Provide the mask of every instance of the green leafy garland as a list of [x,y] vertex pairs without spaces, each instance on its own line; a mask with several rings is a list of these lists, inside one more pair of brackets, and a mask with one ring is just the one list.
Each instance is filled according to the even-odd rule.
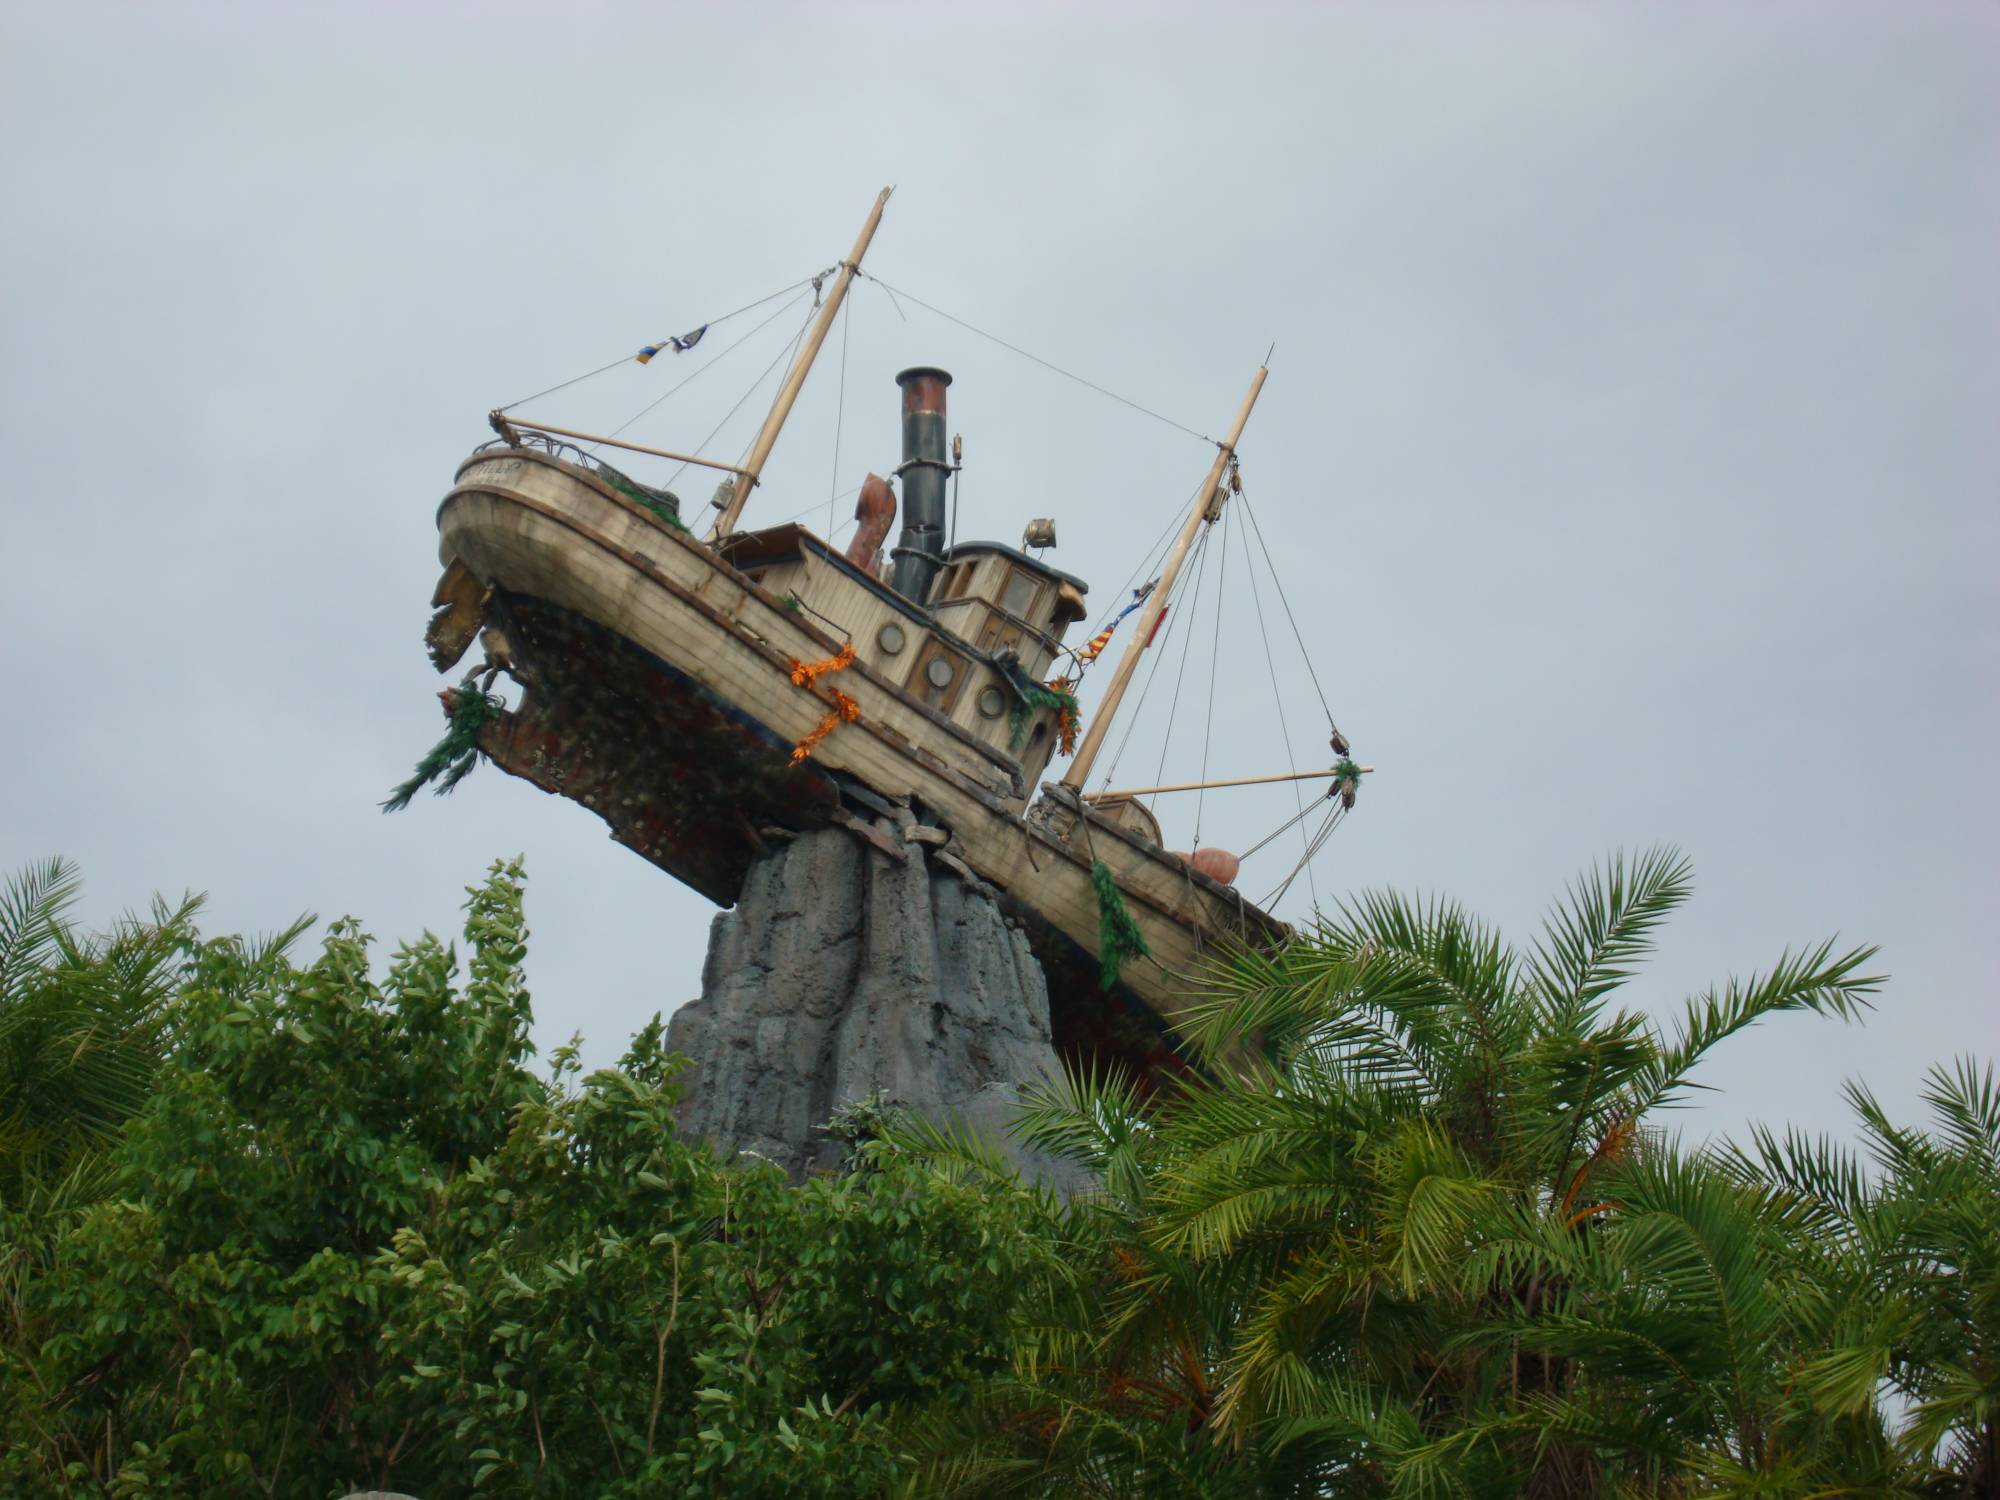
[[601,465],[597,472],[618,491],[646,508],[675,529],[686,534],[691,534],[674,509],[615,469]]
[[1072,722],[1080,720],[1080,707],[1074,694],[1069,690],[1036,683],[1025,674],[1012,658],[1003,657],[995,661],[1016,697],[1009,714],[1010,750],[1018,754],[1025,742],[1029,717],[1038,709],[1047,709],[1069,717]]
[[1092,879],[1098,899],[1100,922],[1100,978],[1102,988],[1109,990],[1117,984],[1123,964],[1130,959],[1150,956],[1150,951],[1139,928],[1129,912],[1108,867],[1100,860],[1092,865]]
[[386,813],[404,809],[423,786],[441,777],[435,795],[448,794],[470,773],[478,761],[477,741],[482,730],[504,706],[503,701],[479,691],[470,677],[457,691],[448,729],[444,737],[419,761],[411,778],[399,785],[381,806]]
[[1334,786],[1346,808],[1352,809],[1355,804],[1359,784],[1364,772],[1351,758],[1344,756],[1336,764],[1334,771]]
[[1035,709],[1048,709],[1080,718],[1080,707],[1074,694],[1067,690],[1029,683],[1015,684],[1018,696],[1010,711],[1010,750],[1018,753],[1025,742],[1028,719]]

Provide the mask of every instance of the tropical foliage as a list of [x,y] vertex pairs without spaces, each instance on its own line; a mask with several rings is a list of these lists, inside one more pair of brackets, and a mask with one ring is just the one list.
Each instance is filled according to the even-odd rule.
[[1203,1077],[1162,1087],[1087,1068],[1029,1094],[1016,1145],[1068,1161],[1068,1196],[1025,1182],[997,1147],[866,1098],[829,1127],[852,1148],[844,1171],[793,1185],[767,1165],[726,1163],[673,1131],[674,1071],[656,1017],[615,1067],[583,1076],[572,1045],[538,1061],[530,1041],[521,872],[503,864],[469,894],[461,943],[426,936],[378,962],[357,923],[334,922],[311,958],[294,958],[303,926],[261,943],[199,937],[187,902],[91,937],[75,928],[69,867],[30,868],[0,899],[0,1494],[330,1496],[373,1485],[425,1496],[954,1495],[1433,1497],[1991,1495],[2000,1479],[2000,1079],[1969,1059],[1934,1071],[1919,1129],[1852,1086],[1858,1145],[1757,1130],[1742,1145],[1683,1146],[1668,1127],[1710,1051],[1747,1027],[1796,1011],[1849,1019],[1871,1003],[1870,950],[1816,945],[1692,998],[1663,1024],[1628,999],[1662,923],[1690,892],[1686,863],[1665,851],[1610,863],[1579,880],[1525,949],[1445,901],[1363,895],[1281,954],[1220,959],[1183,1019]]
[[[2000,1116],[1992,1075],[1967,1065],[1934,1081],[1935,1134],[1900,1129],[1856,1094],[1881,1171],[1872,1178],[1829,1146],[1760,1137],[1753,1154],[1680,1150],[1664,1135],[1661,1112],[1684,1099],[1706,1054],[1738,1031],[1784,1011],[1853,1017],[1876,989],[1865,950],[1819,945],[1691,999],[1667,1028],[1616,1004],[1663,920],[1690,892],[1685,862],[1665,850],[1591,872],[1523,952],[1450,903],[1366,895],[1279,957],[1231,958],[1183,1018],[1209,1076],[1161,1098],[1113,1076],[1075,1076],[1031,1101],[1025,1139],[1089,1168],[1102,1190],[1050,1228],[1070,1236],[1071,1283],[1019,1347],[1012,1381],[984,1404],[975,1445],[934,1434],[931,1480],[938,1492],[1106,1495],[1568,1496],[1989,1493],[1993,1481],[1996,1177]],[[926,1147],[1005,1181],[1004,1168],[963,1142],[932,1132]]]
[[151,922],[125,917],[104,935],[81,931],[72,918],[81,885],[76,867],[58,858],[30,866],[0,884],[0,1204],[16,1204],[31,1186],[63,1181],[86,1162],[146,1100],[168,1017],[167,1005],[180,951],[200,902],[192,897],[172,907],[156,902]]
[[12,1330],[0,1352],[0,1491],[10,1495],[336,1495],[375,1485],[441,1496],[869,1494],[896,1482],[891,1413],[929,1402],[967,1403],[976,1382],[1005,1365],[1013,1306],[1032,1245],[995,1201],[904,1158],[792,1189],[775,1169],[728,1167],[673,1135],[671,1064],[657,1022],[641,1031],[620,1066],[580,1079],[571,1048],[532,1072],[519,869],[508,866],[469,894],[463,972],[456,949],[427,936],[394,954],[378,984],[357,925],[335,922],[311,963],[294,964],[284,943],[199,942],[181,929],[172,1026],[149,1089],[108,1158],[109,1191],[42,1228]]
[[170,1029],[175,975],[199,900],[155,904],[150,921],[127,915],[102,934],[82,930],[73,918],[81,884],[77,870],[65,860],[50,860],[27,867],[0,885],[0,1344],[10,1344],[19,1330],[24,1290],[47,1268],[44,1252],[65,1217],[110,1189],[108,1150],[123,1122],[144,1106]]

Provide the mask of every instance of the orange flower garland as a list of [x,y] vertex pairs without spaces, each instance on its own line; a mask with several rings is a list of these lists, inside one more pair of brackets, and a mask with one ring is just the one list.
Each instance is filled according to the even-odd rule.
[[815,685],[820,676],[846,669],[855,660],[855,648],[850,641],[835,656],[812,663],[803,663],[793,659],[790,670],[790,680],[796,685],[809,688]]
[[[857,721],[861,713],[859,703],[836,688],[828,688],[834,705],[814,728],[794,745],[790,757],[792,763],[799,764],[809,758],[817,746],[842,723]],[[792,660],[789,679],[796,685],[812,690],[821,676],[845,670],[855,660],[855,648],[850,641],[834,656],[810,664]]]
[[860,706],[855,700],[836,689],[830,689],[835,705],[810,732],[795,745],[791,752],[791,760],[795,765],[809,758],[815,748],[842,722],[852,722],[860,717]]
[[1066,757],[1074,752],[1081,721],[1074,694],[1075,681],[1059,677],[1046,683],[1046,687],[1059,697],[1057,726],[1059,752]]

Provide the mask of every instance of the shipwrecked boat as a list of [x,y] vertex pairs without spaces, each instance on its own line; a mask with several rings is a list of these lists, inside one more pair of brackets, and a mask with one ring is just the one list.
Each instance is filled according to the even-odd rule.
[[[1165,1016],[1217,944],[1272,948],[1289,929],[1231,885],[1237,860],[1219,850],[1169,851],[1141,795],[1175,788],[1085,791],[1087,778],[1200,533],[1231,501],[1239,441],[1267,373],[1260,367],[1157,574],[1080,648],[1066,638],[1090,617],[1087,584],[1030,551],[1053,540],[1053,524],[1035,522],[1019,545],[949,539],[946,489],[958,466],[947,430],[948,373],[924,366],[901,373],[901,532],[883,557],[898,506],[889,482],[871,474],[859,494],[856,535],[841,549],[797,522],[742,530],[767,458],[866,254],[889,195],[883,191],[847,258],[838,264],[761,432],[738,463],[648,447],[495,411],[496,439],[466,458],[437,512],[441,578],[428,639],[435,666],[449,672],[482,640],[481,682],[445,694],[450,710],[506,672],[524,689],[518,705],[476,714],[477,749],[506,771],[597,812],[617,840],[721,906],[734,903],[753,862],[788,835],[834,824],[879,841],[882,816],[910,810],[939,862],[988,887],[1025,929],[1048,976],[1057,1048],[1161,1067],[1173,1055]],[[675,494],[640,483],[600,456],[606,447],[723,471],[711,518],[685,515]],[[1361,772],[1334,729],[1334,765],[1319,772],[1329,826],[1352,803]],[[1135,615],[1110,680],[1081,726],[1077,691],[1123,618]],[[1042,780],[1060,755],[1069,761],[1058,780]]]

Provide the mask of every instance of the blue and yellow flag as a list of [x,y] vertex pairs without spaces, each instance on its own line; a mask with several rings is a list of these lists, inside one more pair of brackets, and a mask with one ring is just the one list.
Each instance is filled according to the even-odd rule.
[[708,325],[704,324],[691,332],[643,347],[634,357],[640,364],[647,364],[656,355],[670,348],[676,353],[683,352],[696,346],[707,331]]

